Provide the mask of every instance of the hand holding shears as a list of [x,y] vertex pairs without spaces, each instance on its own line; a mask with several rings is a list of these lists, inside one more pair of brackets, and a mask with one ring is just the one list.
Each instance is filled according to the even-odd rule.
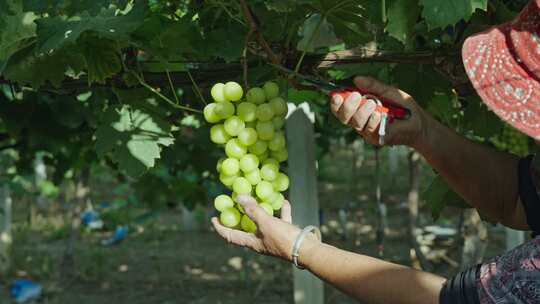
[[398,106],[395,102],[368,92],[364,92],[357,88],[340,86],[332,82],[321,80],[308,76],[303,75],[281,66],[277,65],[273,65],[274,67],[315,87],[333,98],[338,95],[345,101],[349,96],[355,92],[359,93],[361,97],[359,102],[361,106],[370,101],[374,102],[376,106],[374,111],[380,113],[381,119],[378,130],[379,140],[379,145],[384,145],[385,141],[386,129],[387,124],[391,123],[395,120],[408,120],[411,116],[411,111],[406,108]]

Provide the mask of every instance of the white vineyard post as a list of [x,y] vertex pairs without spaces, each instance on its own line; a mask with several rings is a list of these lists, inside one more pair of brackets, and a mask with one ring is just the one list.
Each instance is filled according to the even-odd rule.
[[[301,227],[309,225],[319,226],[319,207],[317,187],[317,175],[315,141],[313,125],[314,117],[307,103],[303,103],[297,107],[289,103],[289,115],[286,122],[286,128],[288,152],[289,157],[288,163],[290,182],[289,199],[292,205],[293,223]],[[302,270],[296,269],[293,265],[294,287],[294,298],[295,304],[320,304],[324,303],[324,287],[323,282],[306,270]]]
[[11,232],[12,216],[12,201],[9,187],[6,182],[0,189],[0,204],[1,208],[0,219],[0,274],[5,274],[8,272],[11,265],[11,254],[12,236]]

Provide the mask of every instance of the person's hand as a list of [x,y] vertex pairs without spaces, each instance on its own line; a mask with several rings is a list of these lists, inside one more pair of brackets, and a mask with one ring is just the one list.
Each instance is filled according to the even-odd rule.
[[[366,94],[372,94],[394,102],[398,106],[406,108],[411,111],[411,117],[406,120],[394,120],[392,124],[388,124],[386,128],[385,144],[390,145],[396,145],[401,144],[415,147],[424,135],[426,124],[426,114],[417,104],[411,96],[404,92],[398,89],[378,81],[370,77],[363,77],[359,76],[354,79],[355,86],[362,92]],[[376,106],[374,102],[368,102],[361,106],[360,105],[361,94],[354,92],[345,101],[341,96],[336,95],[332,98],[331,105],[331,110],[341,122],[351,127],[367,141],[371,144],[378,145],[379,141],[378,131],[381,120],[381,114],[375,111]]]
[[291,207],[288,201],[285,201],[281,210],[281,219],[269,215],[258,204],[254,198],[244,195],[238,195],[237,200],[243,208],[246,214],[257,226],[257,230],[256,234],[246,232],[225,227],[221,224],[217,218],[212,218],[212,223],[218,233],[229,243],[249,248],[259,253],[278,257],[290,261],[292,260],[292,250],[295,239],[300,234],[300,229],[292,224]]

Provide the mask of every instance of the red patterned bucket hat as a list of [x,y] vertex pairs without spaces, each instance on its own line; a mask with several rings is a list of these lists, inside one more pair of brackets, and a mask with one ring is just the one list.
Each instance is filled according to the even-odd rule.
[[505,121],[522,132],[536,139],[540,139],[540,0],[531,0],[521,13],[514,20],[470,37],[465,41],[462,51],[463,62],[468,76],[479,95],[488,106],[492,110]]

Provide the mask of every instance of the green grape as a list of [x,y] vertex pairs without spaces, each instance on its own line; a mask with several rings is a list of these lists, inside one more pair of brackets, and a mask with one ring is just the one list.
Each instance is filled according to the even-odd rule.
[[289,179],[287,175],[283,173],[279,172],[281,173],[278,173],[276,178],[273,182],[273,186],[275,190],[281,192],[286,191],[289,187]]
[[281,209],[284,203],[284,197],[281,193],[277,193],[278,196],[272,200],[271,205],[274,210],[278,210]]
[[287,104],[284,99],[280,97],[276,97],[269,101],[269,103],[272,107],[276,116],[281,117],[285,116],[287,114],[288,108]]
[[216,83],[211,89],[211,95],[216,102],[226,102],[227,100],[226,96],[225,98],[224,89],[225,85],[222,83]]
[[268,148],[272,151],[277,151],[285,148],[286,142],[285,136],[284,136],[283,132],[276,132],[274,136],[269,142],[268,144]]
[[239,159],[244,155],[246,154],[247,150],[247,148],[239,142],[239,140],[235,138],[233,138],[229,140],[225,146],[225,151],[227,156]]
[[216,110],[216,103],[211,103],[207,105],[206,105],[204,109],[203,110],[203,114],[205,118],[206,121],[210,123],[216,123],[220,121],[222,119],[217,114],[215,110]]
[[265,102],[266,100],[265,92],[263,89],[256,87],[249,89],[246,96],[247,101],[254,104],[260,104]]
[[276,83],[272,82],[269,81],[264,84],[263,89],[267,100],[270,100],[274,98],[278,97],[279,93],[279,87]]
[[231,197],[230,197],[227,195],[223,194],[218,196],[214,199],[214,207],[219,211],[223,211],[228,208],[234,207],[234,203]]
[[237,209],[243,214],[245,214],[245,211],[241,205],[237,203],[236,206]]
[[247,101],[239,102],[236,108],[232,102],[240,101],[243,96],[243,89],[237,82],[227,82],[226,84],[218,83],[212,87],[211,92],[213,99],[217,102],[206,106],[204,110],[205,119],[211,123],[225,122],[211,127],[210,132],[210,139],[217,144],[224,144],[227,158],[222,158],[217,162],[216,167],[221,182],[233,191],[231,196],[224,194],[220,195],[214,199],[214,207],[221,212],[220,219],[227,227],[241,227],[244,231],[255,232],[258,228],[246,215],[242,216],[243,209],[236,200],[238,194],[255,195],[264,211],[273,217],[274,210],[281,209],[285,198],[280,192],[286,191],[289,187],[289,179],[287,175],[279,171],[280,162],[286,161],[288,157],[285,134],[281,131],[286,123],[284,119],[288,110],[286,101],[279,96],[279,86],[273,82],[266,82],[262,88],[251,88],[246,95]]
[[233,208],[228,208],[224,210],[223,210],[220,215],[220,222],[225,226],[231,228],[235,227],[239,224],[241,219],[241,215],[239,211],[237,209]]
[[279,130],[282,129],[285,123],[284,119],[281,117],[274,117],[272,120],[273,125],[275,130]]
[[226,158],[223,157],[219,159],[216,165],[216,171],[221,173],[221,167],[222,163]]
[[252,171],[258,168],[259,164],[259,160],[257,156],[253,154],[247,154],[241,157],[239,164],[240,164],[240,168],[243,172],[247,173]]
[[254,144],[248,147],[249,152],[256,155],[260,155],[267,151],[267,146],[268,148],[267,142],[262,140],[257,140]]
[[240,143],[246,146],[250,146],[256,143],[258,138],[258,136],[256,130],[252,128],[244,128],[238,135],[238,139]]
[[224,123],[224,128],[227,133],[232,136],[237,136],[245,127],[245,123],[241,119],[236,116],[232,116],[227,119]]
[[260,170],[261,178],[264,180],[269,181],[273,181],[276,179],[279,172],[279,167],[276,166],[272,164],[266,164],[265,166],[264,164]]
[[246,175],[243,176],[254,186],[261,182],[260,171],[257,169],[256,169],[244,174]]
[[257,197],[259,197],[263,201],[271,196],[274,191],[273,187],[271,183],[267,181],[261,181],[256,187],[255,194],[256,192]]
[[243,96],[243,90],[241,86],[236,82],[227,82],[224,87],[223,92],[224,90],[224,95],[228,100],[235,101],[239,101]]
[[247,122],[245,123],[246,127],[247,128],[251,128],[255,129],[256,127],[257,122],[254,120],[255,121]]
[[215,112],[221,119],[226,119],[234,115],[235,109],[234,105],[230,102],[226,101],[224,102],[216,103]]
[[217,124],[219,125],[214,125],[210,130],[210,135],[211,141],[217,144],[225,144],[230,138],[229,134],[225,131],[223,124]]
[[258,205],[263,208],[266,213],[271,216],[273,216],[274,210],[272,206],[270,204],[266,203],[262,203]]
[[266,151],[265,152],[259,155],[258,155],[260,162],[264,162],[265,160],[269,158],[269,153],[270,152]]
[[219,177],[219,178],[223,185],[224,185],[229,188],[232,187],[232,186],[234,182],[239,176],[235,175],[227,175],[223,173],[221,173]]
[[278,169],[279,167],[279,163],[276,159],[270,158],[268,158],[263,161],[262,162],[263,165],[270,164],[271,164],[277,167]]
[[255,121],[256,117],[257,106],[253,103],[247,102],[241,102],[237,107],[237,116],[245,122],[250,122]]
[[241,219],[241,223],[240,224],[243,231],[250,233],[254,233],[257,231],[257,227],[255,223],[246,215],[243,215]]
[[264,121],[259,121],[256,126],[256,130],[260,139],[263,140],[271,140],[274,136],[274,128],[272,122]]
[[266,204],[272,205],[274,201],[280,198],[281,193],[277,192],[273,192],[270,196],[263,200],[264,203],[268,203]]
[[276,151],[272,151],[271,156],[280,162],[283,162],[287,160],[288,158],[288,152],[284,147],[283,149]]
[[257,107],[256,114],[257,119],[260,121],[267,121],[271,120],[274,116],[274,111],[271,105],[266,103],[263,103]]
[[252,186],[251,184],[246,178],[242,177],[238,177],[234,182],[232,188],[233,186],[233,191],[239,194],[250,194],[252,190]]
[[221,172],[225,174],[230,176],[233,175],[237,175],[240,169],[240,162],[235,158],[226,158],[228,159],[224,160],[221,166]]

